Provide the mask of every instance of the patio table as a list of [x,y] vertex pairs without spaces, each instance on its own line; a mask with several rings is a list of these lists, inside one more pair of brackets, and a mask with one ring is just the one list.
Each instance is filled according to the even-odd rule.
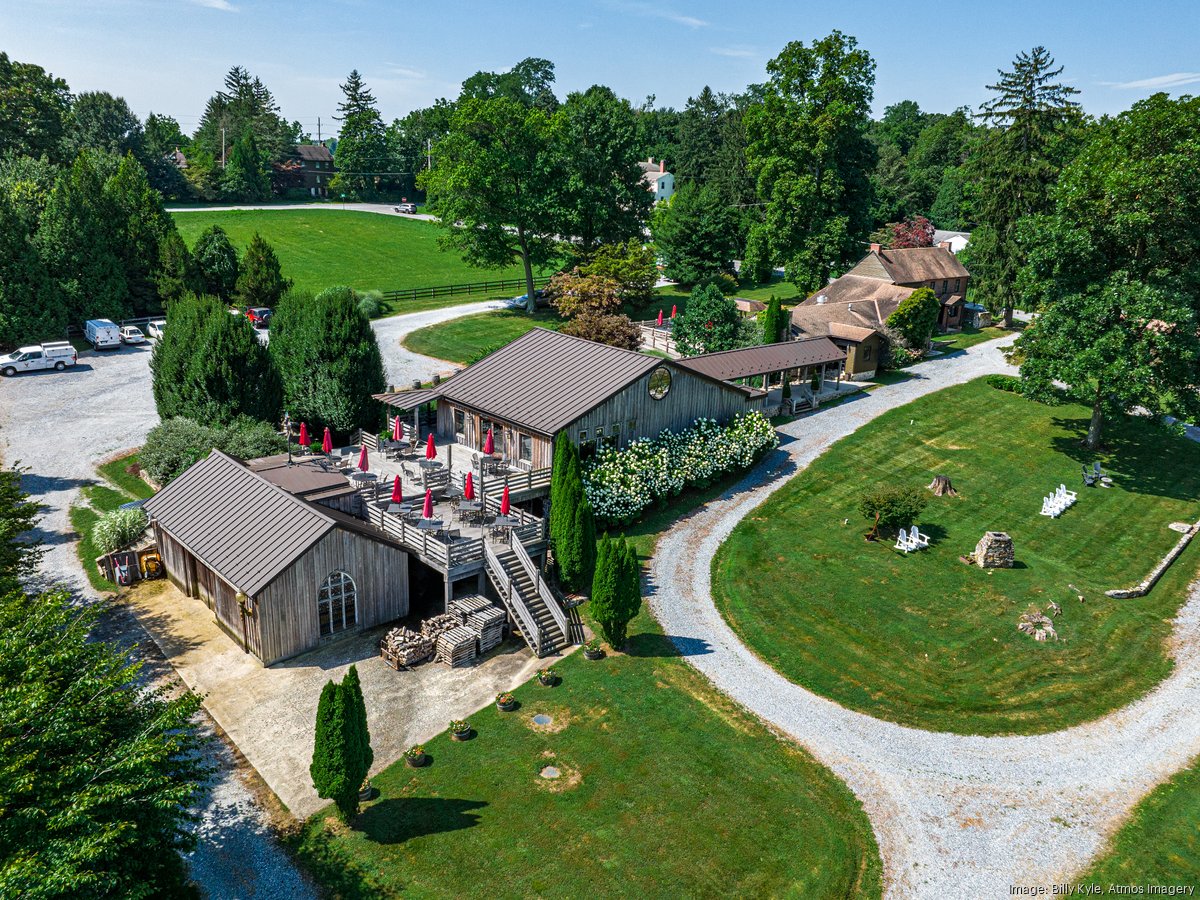
[[418,461],[418,465],[423,469],[432,470],[442,468],[443,464],[439,460],[422,459]]
[[413,511],[416,507],[416,503],[390,503],[386,511],[392,515],[404,515]]
[[439,519],[427,519],[423,518],[417,521],[417,526],[419,530],[430,531],[440,531],[444,526],[443,520]]

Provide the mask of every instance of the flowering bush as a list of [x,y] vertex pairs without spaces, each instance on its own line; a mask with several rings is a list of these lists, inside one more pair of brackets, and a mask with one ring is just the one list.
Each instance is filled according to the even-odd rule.
[[597,518],[611,524],[624,524],[637,520],[653,502],[677,495],[686,487],[706,483],[717,476],[749,467],[765,452],[777,445],[778,439],[768,419],[761,412],[753,411],[737,417],[728,425],[722,426],[707,418],[698,419],[690,428],[678,432],[664,431],[655,438],[644,438],[631,442],[625,449],[603,448],[585,466],[583,477],[585,491]]
[[425,754],[425,750],[423,746],[419,745],[415,745],[404,752],[404,757],[410,759],[421,759]]

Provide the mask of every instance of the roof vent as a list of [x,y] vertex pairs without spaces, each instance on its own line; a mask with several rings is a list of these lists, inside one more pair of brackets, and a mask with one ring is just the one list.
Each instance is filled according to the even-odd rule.
[[817,296],[816,301],[817,304],[824,304],[828,301],[826,295],[822,294]]

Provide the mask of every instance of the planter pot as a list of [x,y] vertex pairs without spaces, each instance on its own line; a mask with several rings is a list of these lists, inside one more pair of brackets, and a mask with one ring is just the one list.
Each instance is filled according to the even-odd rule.
[[497,709],[503,712],[509,712],[515,710],[517,706],[516,700],[506,703],[496,702]]
[[424,766],[427,760],[427,754],[421,754],[420,756],[412,757],[405,757],[405,762],[408,767],[415,768],[419,768]]
[[543,678],[539,677],[539,682],[544,686],[552,686],[556,683],[557,679],[555,678]]
[[468,740],[472,734],[472,730],[468,729],[467,731],[461,732],[452,732],[451,735],[452,740],[459,742]]
[[366,801],[370,800],[374,793],[374,789],[369,785],[364,788],[360,789],[358,797],[360,801]]
[[586,659],[593,661],[603,659],[606,655],[604,649],[584,649],[583,653]]

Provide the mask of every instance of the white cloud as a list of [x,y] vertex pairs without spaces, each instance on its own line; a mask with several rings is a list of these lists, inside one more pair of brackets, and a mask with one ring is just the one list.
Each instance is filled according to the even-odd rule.
[[709,48],[711,53],[724,57],[744,59],[754,58],[758,55],[756,50],[745,46],[730,46],[726,47],[713,47]]
[[404,78],[416,80],[424,80],[427,76],[424,71],[401,65],[388,63],[386,66],[389,74],[400,78]]
[[226,0],[191,0],[194,4],[208,8],[230,12],[238,12],[237,8]]
[[1194,72],[1177,72],[1170,74],[1126,82],[1101,82],[1102,85],[1123,89],[1150,89],[1179,87],[1196,83],[1200,83],[1200,73]]
[[617,8],[628,12],[632,14],[650,18],[655,18],[673,22],[694,29],[708,27],[710,23],[702,19],[677,12],[673,9],[645,2],[614,3]]

